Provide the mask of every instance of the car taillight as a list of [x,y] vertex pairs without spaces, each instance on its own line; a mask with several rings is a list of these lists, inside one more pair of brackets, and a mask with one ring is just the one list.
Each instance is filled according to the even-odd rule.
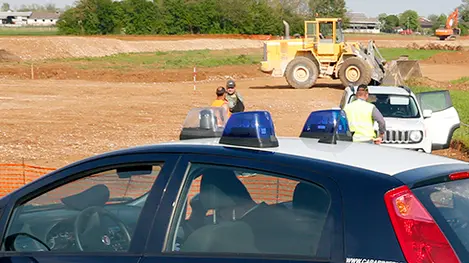
[[398,188],[391,190],[385,194],[385,201],[390,218],[395,232],[406,260],[410,263],[460,263],[460,262],[452,247],[432,217],[407,186],[403,186]]

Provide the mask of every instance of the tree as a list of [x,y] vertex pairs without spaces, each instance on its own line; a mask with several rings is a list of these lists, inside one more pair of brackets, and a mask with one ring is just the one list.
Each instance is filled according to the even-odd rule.
[[3,3],[1,9],[1,10],[5,12],[10,10],[10,6],[9,3]]
[[439,28],[445,26],[447,18],[447,15],[443,14],[442,14],[438,16],[437,15],[436,20],[433,16],[431,20],[433,24],[432,29],[434,31]]
[[347,13],[346,7],[345,0],[310,0],[309,4],[313,14],[317,14],[321,17],[330,17],[346,19],[346,11]]
[[398,27],[400,24],[399,18],[395,15],[389,15],[384,18],[384,22],[383,31],[387,33],[392,33],[395,27]]
[[410,29],[414,31],[418,31],[420,29],[419,16],[417,12],[413,10],[406,10],[405,12],[400,15],[399,20],[400,21],[400,25],[407,29]]

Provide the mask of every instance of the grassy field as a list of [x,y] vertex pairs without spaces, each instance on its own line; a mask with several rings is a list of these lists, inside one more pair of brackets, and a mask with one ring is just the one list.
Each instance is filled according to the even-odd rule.
[[[469,124],[469,91],[459,90],[451,90],[450,92],[452,100],[454,106],[458,112],[461,122],[466,123],[464,124]],[[467,147],[469,147],[469,127],[462,125],[454,134],[453,139],[461,142]],[[425,87],[411,87],[414,93],[421,92],[436,90],[440,90],[435,88]],[[469,80],[469,78],[462,78],[464,79]]]
[[18,28],[12,27],[0,27],[0,36],[50,36],[57,35],[57,28],[53,27],[16,27]]
[[[262,49],[251,49],[249,50],[232,50],[229,52],[222,50],[205,50],[185,51],[163,52],[140,53],[120,54],[110,56],[53,60],[47,61],[44,63],[53,62],[65,62],[70,65],[79,69],[89,69],[102,68],[109,69],[126,70],[138,67],[149,69],[175,69],[190,68],[195,65],[199,67],[213,67],[229,65],[254,65],[259,63],[262,59]],[[429,50],[412,50],[397,48],[382,48],[381,53],[386,60],[390,60],[395,59],[402,55],[408,55],[410,59],[426,59],[441,51]]]
[[174,69],[191,68],[195,65],[199,67],[213,67],[229,65],[248,65],[257,64],[262,58],[262,50],[241,50],[233,50],[231,53],[223,50],[197,50],[193,51],[183,51],[165,52],[119,54],[110,56],[102,57],[75,58],[71,59],[50,60],[50,62],[67,62],[68,64],[80,69],[87,69],[102,68],[124,70],[138,67],[150,69]]

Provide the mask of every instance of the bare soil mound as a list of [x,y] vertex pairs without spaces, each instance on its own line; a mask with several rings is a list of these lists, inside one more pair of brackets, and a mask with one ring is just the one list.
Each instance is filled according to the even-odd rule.
[[437,64],[460,64],[467,63],[469,60],[469,51],[460,51],[458,52],[444,52],[436,54],[433,56],[423,61],[424,63]]
[[21,58],[20,57],[13,54],[9,52],[4,49],[0,49],[0,62],[20,62],[21,60]]
[[18,37],[0,38],[0,47],[17,56],[24,60],[39,60],[59,58],[98,57],[107,56],[122,53],[157,52],[158,51],[176,51],[199,50],[207,49],[212,50],[237,49],[248,48],[262,48],[262,40],[242,39],[198,39],[176,40],[161,41],[149,40],[136,41],[94,37],[69,37],[60,36],[58,37]]
[[418,44],[414,42],[408,45],[407,46],[408,49],[421,50],[446,50],[459,51],[463,51],[463,46],[459,45],[440,44],[438,43],[428,43],[421,45]]

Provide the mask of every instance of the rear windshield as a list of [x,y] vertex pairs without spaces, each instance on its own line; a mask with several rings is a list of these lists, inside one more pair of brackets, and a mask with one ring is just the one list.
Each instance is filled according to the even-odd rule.
[[[374,94],[370,93],[367,101],[374,104],[378,110],[382,113],[383,117],[394,118],[419,118],[420,116],[416,101],[410,96],[397,95],[379,94]],[[354,94],[352,95],[350,101],[351,102],[357,99]]]
[[432,216],[440,227],[456,251],[458,255],[465,254],[469,251],[469,179],[461,180],[447,182],[419,188],[413,190],[414,194],[416,195]]

